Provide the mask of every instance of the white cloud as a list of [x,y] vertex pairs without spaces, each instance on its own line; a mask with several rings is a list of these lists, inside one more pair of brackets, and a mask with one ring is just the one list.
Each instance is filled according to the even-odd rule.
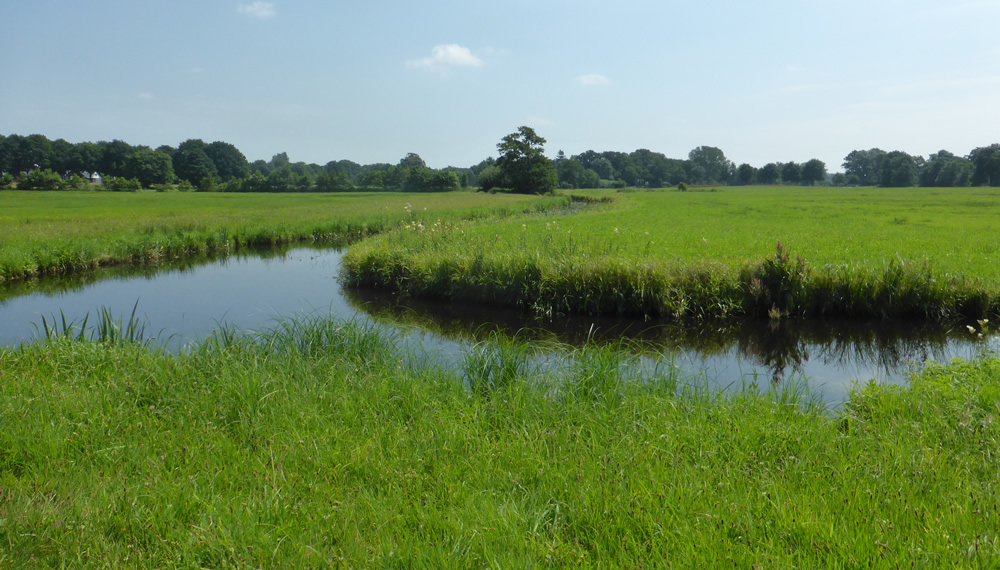
[[240,4],[236,7],[238,12],[258,19],[264,20],[272,18],[277,15],[273,2],[256,1],[248,4]]
[[141,100],[150,100],[154,99],[154,95],[152,93],[148,92],[142,92],[138,93],[137,98]]
[[468,48],[455,44],[444,44],[434,46],[430,57],[423,58],[406,62],[411,67],[421,68],[444,73],[450,67],[478,67],[484,64],[483,60],[472,54]]
[[577,77],[577,82],[581,85],[590,87],[594,87],[610,85],[611,81],[606,76],[599,74],[585,74]]

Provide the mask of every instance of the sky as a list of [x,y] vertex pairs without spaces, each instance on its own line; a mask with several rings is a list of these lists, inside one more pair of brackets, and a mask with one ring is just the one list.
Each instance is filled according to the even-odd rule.
[[252,161],[286,151],[291,160],[322,164],[335,160],[394,163],[413,151],[434,168],[471,166],[497,153],[499,139],[526,124],[546,139],[546,154],[647,149],[680,159],[700,145],[719,147],[736,164],[820,160],[834,173],[851,150],[877,147],[925,156],[943,149],[959,155],[1000,140],[1000,0],[508,0],[394,1],[372,0],[35,0],[5,3],[0,12],[0,134],[40,134],[73,142],[121,139],[133,145],[173,146],[192,138],[233,143]]

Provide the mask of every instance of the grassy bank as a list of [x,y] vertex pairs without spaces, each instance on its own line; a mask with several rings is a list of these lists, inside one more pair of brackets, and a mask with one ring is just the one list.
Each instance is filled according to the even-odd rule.
[[413,295],[520,306],[540,313],[633,314],[657,317],[796,316],[834,316],[939,319],[988,317],[1000,311],[1000,267],[994,262],[1000,255],[1000,194],[994,189],[903,189],[729,188],[719,192],[638,192],[619,195],[613,205],[564,216],[473,226],[459,224],[429,229],[415,226],[358,244],[345,257],[346,278],[353,285],[390,287]]
[[440,194],[366,193],[323,194],[280,194],[30,192],[0,191],[0,283],[39,275],[71,273],[113,264],[150,262],[202,253],[232,251],[244,246],[270,245],[300,241],[343,242],[412,222],[431,224],[438,219],[454,221],[498,217],[565,206],[567,199],[457,192]]
[[669,372],[633,379],[624,351],[589,347],[575,353],[575,364],[540,376],[525,366],[524,346],[502,341],[469,349],[462,372],[441,370],[400,349],[393,338],[356,324],[320,320],[286,325],[257,338],[226,330],[189,354],[165,354],[111,337],[108,342],[59,340],[0,353],[0,567],[276,567],[283,566],[428,567],[635,566],[904,567],[992,567],[1000,562],[997,461],[1000,450],[1000,360],[930,368],[905,389],[871,386],[853,394],[848,405],[833,415],[790,394],[769,396],[752,391],[725,397],[685,386]]

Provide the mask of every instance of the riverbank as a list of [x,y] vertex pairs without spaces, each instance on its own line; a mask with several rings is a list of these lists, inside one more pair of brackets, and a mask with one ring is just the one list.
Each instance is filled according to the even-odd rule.
[[729,188],[713,193],[637,192],[618,196],[613,207],[594,208],[576,215],[527,220],[510,220],[473,227],[444,225],[432,233],[415,226],[358,243],[344,257],[345,281],[351,287],[383,287],[412,296],[502,305],[542,314],[628,315],[675,319],[821,317],[939,320],[986,319],[1000,315],[1000,234],[993,227],[1000,212],[1000,194],[994,189],[829,189],[779,188]]
[[0,283],[47,275],[75,273],[110,265],[151,263],[199,254],[236,252],[242,247],[304,242],[345,243],[413,222],[430,225],[437,220],[483,220],[568,207],[568,197],[549,197],[479,194],[471,192],[423,193],[259,194],[171,193],[144,192],[130,193],[0,191]]
[[403,351],[394,337],[359,324],[319,319],[288,323],[258,337],[226,329],[187,354],[168,354],[110,334],[104,342],[58,339],[0,353],[0,565],[97,567],[348,566],[522,567],[567,564],[623,567],[669,563],[678,567],[743,566],[991,566],[1000,562],[996,460],[1000,452],[1000,360],[932,367],[913,378],[910,388],[867,386],[853,393],[848,404],[833,415],[791,387],[779,393],[715,394],[667,370],[642,378],[632,377],[626,352],[597,346],[576,350],[573,366],[539,375],[524,366],[526,345],[499,340],[469,348],[460,370],[443,370],[420,354]]

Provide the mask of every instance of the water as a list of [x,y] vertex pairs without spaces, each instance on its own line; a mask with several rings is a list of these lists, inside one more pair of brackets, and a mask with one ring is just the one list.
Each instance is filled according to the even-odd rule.
[[980,338],[962,325],[950,327],[912,323],[825,321],[731,321],[702,323],[692,326],[632,320],[584,317],[539,320],[510,309],[398,299],[395,295],[371,291],[343,291],[338,281],[341,254],[338,250],[298,247],[229,257],[188,259],[158,268],[116,268],[71,277],[14,284],[0,288],[0,344],[14,346],[41,337],[42,319],[77,322],[105,307],[127,320],[134,307],[147,332],[171,350],[180,350],[208,336],[223,323],[244,329],[261,330],[273,326],[278,319],[303,315],[374,321],[403,332],[406,345],[452,365],[459,363],[468,344],[486,339],[492,330],[543,343],[578,346],[586,342],[622,342],[648,363],[667,356],[684,372],[716,388],[740,389],[751,383],[763,388],[804,379],[812,392],[832,406],[844,401],[854,382],[905,383],[908,372],[928,361],[944,362],[957,357],[973,358],[1000,345],[998,336]]

